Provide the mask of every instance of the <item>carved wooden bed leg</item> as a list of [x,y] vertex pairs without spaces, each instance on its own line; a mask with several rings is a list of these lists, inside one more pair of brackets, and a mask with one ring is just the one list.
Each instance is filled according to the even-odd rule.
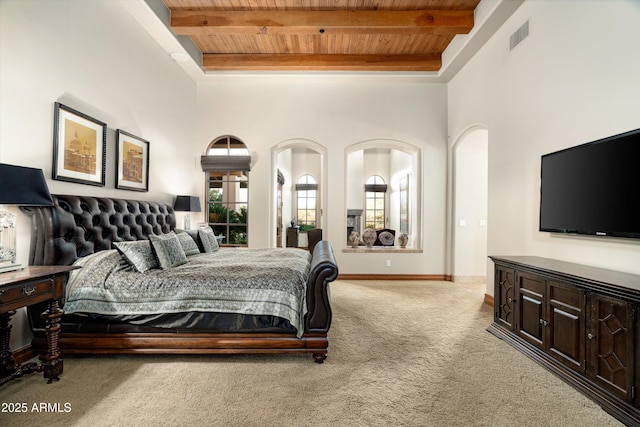
[[313,356],[315,362],[319,364],[322,364],[328,355],[325,353],[314,353]]

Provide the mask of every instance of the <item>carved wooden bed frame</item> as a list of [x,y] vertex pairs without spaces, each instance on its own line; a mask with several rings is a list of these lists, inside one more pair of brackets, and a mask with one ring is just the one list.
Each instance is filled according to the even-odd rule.
[[[338,270],[331,246],[328,241],[320,241],[314,250],[312,258],[306,296],[308,311],[305,318],[305,331],[300,339],[293,333],[277,332],[215,333],[198,331],[188,332],[155,328],[150,332],[148,327],[142,331],[135,326],[101,331],[82,332],[82,325],[74,325],[66,331],[64,318],[59,342],[63,354],[206,354],[299,353],[312,354],[315,361],[320,364],[326,359],[328,347],[328,334],[332,316],[328,284],[337,278]],[[117,241],[146,239],[149,234],[160,234],[169,232],[175,228],[176,222],[175,213],[170,205],[159,203],[108,198],[63,195],[53,196],[54,207],[24,208],[32,217],[32,237],[30,255],[30,265],[71,265],[76,259],[95,252],[112,248],[112,243]],[[43,352],[47,347],[46,334],[30,322],[34,336],[32,343],[34,351]],[[37,306],[29,316],[41,312]]]

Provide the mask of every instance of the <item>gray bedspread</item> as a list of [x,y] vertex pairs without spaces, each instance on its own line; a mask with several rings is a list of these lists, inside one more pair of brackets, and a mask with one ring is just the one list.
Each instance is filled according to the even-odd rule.
[[224,249],[216,252],[189,256],[186,264],[166,270],[154,269],[141,274],[132,269],[116,250],[102,251],[80,259],[74,264],[83,268],[71,272],[67,287],[64,309],[66,313],[93,313],[105,315],[126,315],[172,313],[196,311],[278,316],[286,319],[297,329],[299,337],[303,334],[306,309],[306,285],[309,272],[311,256],[307,251],[296,249],[243,249]]

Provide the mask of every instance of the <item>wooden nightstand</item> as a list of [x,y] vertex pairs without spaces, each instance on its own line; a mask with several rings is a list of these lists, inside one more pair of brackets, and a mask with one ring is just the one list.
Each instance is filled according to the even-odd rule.
[[[44,378],[48,379],[48,383],[56,382],[63,371],[63,362],[58,345],[58,338],[61,327],[59,323],[63,312],[59,307],[59,300],[63,298],[65,285],[68,277],[68,272],[76,268],[72,266],[29,266],[24,269],[0,274],[0,385],[29,373],[36,372],[43,372]],[[22,365],[16,364],[10,349],[10,318],[18,308],[28,306],[48,300],[48,309],[41,315],[47,324],[46,329],[48,345],[47,354],[39,356],[43,364],[30,363]]]

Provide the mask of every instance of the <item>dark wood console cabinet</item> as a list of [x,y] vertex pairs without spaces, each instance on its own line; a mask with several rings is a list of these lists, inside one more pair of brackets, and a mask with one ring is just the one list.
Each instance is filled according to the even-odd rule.
[[636,394],[640,383],[640,321],[637,315],[640,305],[640,276],[544,258],[525,256],[491,256],[495,266],[494,299],[494,320],[487,331],[507,342],[601,405],[606,411],[627,425],[640,425],[640,397]]

